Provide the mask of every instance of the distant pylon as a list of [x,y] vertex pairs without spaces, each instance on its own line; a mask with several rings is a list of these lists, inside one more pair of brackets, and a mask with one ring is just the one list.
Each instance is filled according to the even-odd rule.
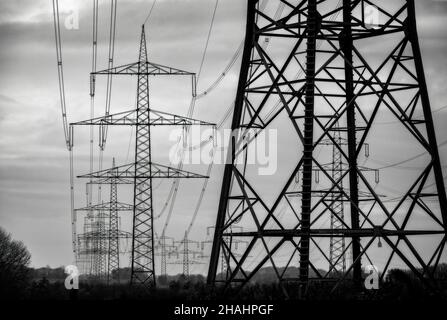
[[[167,257],[168,255],[174,247],[174,238],[166,236],[164,232],[163,232],[161,236],[158,239],[158,243],[160,250],[160,254],[161,260],[160,258],[161,268],[161,276],[166,276],[167,274]],[[171,243],[167,243],[167,239],[169,242]]]
[[[119,283],[119,257],[120,253],[119,248],[119,218],[118,211],[117,178],[112,176],[110,183],[110,213],[109,217],[108,244],[108,259],[107,282],[110,283],[112,279],[112,275],[114,270],[116,270],[116,279]],[[112,174],[116,173],[115,162],[115,158],[113,158],[112,169],[111,167]]]
[[[176,242],[181,250],[182,254],[182,261],[176,261],[169,264],[182,264],[183,269],[182,274],[187,280],[190,275],[190,265],[202,264],[204,263],[195,259],[201,255],[201,251],[197,250],[200,248],[200,242],[189,239],[187,231],[186,230],[184,236],[182,240]],[[196,249],[191,248],[191,244],[195,245]]]
[[93,232],[96,236],[94,237],[95,249],[93,258],[93,262],[94,274],[96,275],[97,279],[102,281],[105,280],[107,271],[107,252],[106,219],[105,214],[103,210],[98,210],[95,216],[93,226]]
[[[343,274],[346,270],[345,237],[337,237],[331,236],[330,241],[330,266],[332,266],[335,272],[339,272]],[[342,145],[342,138],[339,130],[334,130],[334,139],[336,143],[332,147],[332,179],[335,181],[339,181],[339,186],[343,189],[343,181],[342,177],[343,171],[343,161],[341,153],[337,146],[338,145]],[[340,200],[338,196],[332,193],[331,218],[330,227],[332,230],[343,229],[345,220],[344,213],[344,202]],[[339,128],[337,124],[335,128]]]

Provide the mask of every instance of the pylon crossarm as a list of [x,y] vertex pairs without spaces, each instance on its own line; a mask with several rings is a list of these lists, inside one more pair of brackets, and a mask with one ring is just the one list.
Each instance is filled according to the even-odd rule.
[[[176,261],[174,262],[169,262],[166,264],[173,265],[182,265],[184,264],[183,261]],[[191,261],[187,262],[191,265],[194,264],[206,264],[206,263],[198,261]]]
[[169,125],[176,126],[181,125],[183,126],[192,125],[217,126],[215,124],[203,121],[182,116],[151,109],[149,111],[149,117],[145,118],[146,121],[142,122],[138,122],[137,117],[138,109],[133,109],[133,110],[121,112],[113,114],[94,118],[73,123],[69,126],[92,125],[104,126],[107,125],[154,125],[152,126]]
[[211,126],[215,127],[216,124],[203,121],[186,117],[168,113],[151,109],[150,111],[151,119],[151,125],[198,125]]
[[123,165],[114,168],[112,168],[116,170],[107,169],[83,175],[78,176],[78,178],[86,178],[107,179],[118,178],[116,179],[145,178],[209,178],[209,176],[202,175],[179,169],[159,164],[152,162],[150,164],[152,169],[151,173],[148,172],[144,174],[136,176],[135,173],[135,165],[134,163]]
[[209,176],[202,175],[183,170],[182,170],[175,168],[154,163],[152,163],[152,178],[209,178]]
[[[346,192],[350,189],[344,189],[343,193],[342,191],[330,189],[312,189],[312,197],[320,198],[325,197],[329,195],[333,196],[337,196],[337,202],[350,202],[351,200],[346,196]],[[365,191],[359,190],[359,201],[366,202],[374,201],[376,198],[372,194]],[[301,197],[303,192],[301,191],[290,191],[283,194],[288,197]],[[378,195],[382,197],[385,197],[385,195]],[[327,201],[332,201],[328,197]]]
[[[106,203],[96,204],[89,206],[76,209],[74,210],[77,211],[110,211],[111,209],[111,203],[109,202],[104,202]],[[132,205],[119,202],[116,203],[116,209],[114,210],[123,211],[130,211],[134,210]]]
[[87,184],[94,184],[98,185],[105,184],[109,184],[113,183],[120,184],[132,184],[134,183],[133,179],[127,178],[108,177],[104,178],[102,178],[94,180],[87,182]]
[[127,239],[131,239],[132,237],[132,233],[126,231],[120,230],[118,234],[119,239],[120,238]]
[[292,237],[301,237],[305,235],[311,235],[315,238],[331,237],[333,236],[350,238],[352,235],[365,237],[384,236],[391,236],[389,237],[397,236],[401,237],[403,236],[426,235],[441,235],[446,233],[442,230],[398,230],[374,228],[364,228],[360,229],[310,229],[307,231],[303,231],[299,229],[265,229],[261,231],[251,231],[222,233],[222,236],[233,237],[279,237],[283,238]]
[[115,67],[110,69],[106,69],[91,73],[93,75],[154,75],[152,76],[161,75],[184,75],[195,76],[195,73],[190,72],[167,66],[147,61],[145,66],[139,69],[140,62],[136,62]]
[[[81,241],[86,240],[90,240],[94,239],[98,237],[98,234],[102,234],[103,236],[110,237],[111,233],[110,230],[106,230],[106,231],[99,233],[101,232],[95,231],[86,232],[79,234],[78,235],[78,240]],[[131,233],[125,231],[119,230],[118,234],[118,238],[125,239],[131,239],[132,236]]]

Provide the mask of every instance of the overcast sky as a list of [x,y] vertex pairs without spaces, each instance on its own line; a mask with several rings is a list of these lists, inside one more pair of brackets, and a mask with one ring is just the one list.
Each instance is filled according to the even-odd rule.
[[[59,266],[72,263],[69,199],[68,153],[64,142],[58,93],[56,61],[51,0],[7,0],[0,3],[0,225],[13,234],[14,238],[22,240],[31,251],[33,266]],[[147,26],[149,60],[197,73],[204,47],[215,1],[205,0],[158,0]],[[79,30],[62,29],[62,39],[66,86],[68,115],[70,122],[89,118],[89,74],[91,66],[91,1],[75,1],[61,0],[62,18],[73,8],[79,9]],[[429,91],[433,110],[445,107],[447,99],[447,32],[445,26],[447,19],[447,1],[421,0],[416,2],[419,33]],[[245,12],[245,0],[220,0],[213,31],[198,88],[203,89],[215,79],[230,60],[244,36]],[[115,60],[115,65],[137,61],[140,28],[153,2],[119,0]],[[194,117],[217,123],[234,99],[240,60],[217,89],[198,103]],[[151,89],[151,103],[156,108],[186,115],[189,104],[188,81],[174,80],[168,83],[163,80]],[[200,190],[201,182],[182,182],[169,235],[179,238],[189,223]],[[217,165],[213,172],[193,237],[197,240],[206,240],[205,228],[214,224],[223,168]],[[121,79],[114,82],[112,112],[131,109],[135,98],[135,80],[126,81]],[[105,166],[115,156],[119,165],[130,161],[132,154],[126,153],[130,130],[110,133],[110,144],[105,155]],[[106,68],[108,29],[109,1],[100,1],[100,16],[98,69]],[[75,140],[76,174],[85,173],[87,166],[87,130]],[[447,137],[447,108],[436,113],[435,122],[439,143]],[[157,190],[156,211],[161,208],[170,186],[170,182],[164,182]],[[98,81],[97,116],[104,110],[104,79]],[[84,185],[77,181],[76,207],[85,206]],[[163,144],[163,131],[155,140],[155,146],[165,151],[172,143]],[[160,152],[155,155],[156,160],[166,163],[167,157]],[[440,149],[443,165],[447,164],[447,151]],[[193,170],[204,173],[206,166],[191,166]],[[162,226],[165,220],[161,219],[156,225]],[[381,161],[381,155],[376,154],[376,160]]]

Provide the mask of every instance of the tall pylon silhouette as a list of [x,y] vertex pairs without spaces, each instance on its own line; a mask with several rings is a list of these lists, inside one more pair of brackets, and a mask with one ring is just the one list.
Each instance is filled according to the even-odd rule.
[[[104,133],[109,126],[136,126],[134,163],[118,166],[112,171],[107,169],[78,176],[80,178],[108,179],[113,178],[123,180],[126,184],[128,179],[132,179],[134,188],[133,197],[132,249],[131,258],[131,284],[142,285],[147,288],[156,286],[154,254],[153,189],[152,183],[153,179],[166,178],[209,178],[206,176],[158,164],[152,161],[151,126],[179,126],[183,127],[192,125],[215,126],[214,124],[152,109],[149,99],[149,76],[190,76],[192,80],[192,94],[195,95],[195,74],[175,68],[149,62],[147,52],[145,31],[143,24],[141,31],[138,62],[128,64],[92,73],[91,75],[92,87],[96,84],[95,76],[100,75],[137,75],[137,104],[136,109],[69,124],[72,126],[90,126],[94,125],[100,127],[100,135]],[[98,140],[102,141],[101,135]]]
[[[426,286],[433,287],[436,267],[445,255],[447,220],[447,200],[417,32],[414,0],[378,1],[344,0],[270,1],[267,6],[261,6],[259,0],[248,0],[245,42],[232,123],[233,139],[224,172],[207,282],[215,284],[220,254],[229,257],[224,287],[245,286],[262,267],[271,267],[285,292],[291,281],[306,290],[313,280],[330,284],[331,290],[335,290],[342,281],[349,281],[359,288],[365,275],[361,270],[371,264],[379,269],[381,281],[390,268],[410,269]],[[278,147],[294,150],[297,160],[290,169],[287,165],[281,175],[264,178],[244,160],[258,137],[271,128],[283,132],[287,139],[277,143]],[[374,148],[382,148],[381,159],[389,159],[390,163],[400,155],[406,162],[408,150],[422,150],[424,157],[419,157],[419,166],[411,174],[397,176],[390,164],[379,185],[374,184],[368,174],[363,172],[359,160],[365,143],[374,144]],[[333,277],[336,266],[329,256],[329,238],[344,238],[344,250],[352,252],[352,260],[340,276]],[[331,140],[346,166],[335,168],[323,165],[324,155],[316,151],[325,140]],[[242,239],[249,242],[241,257],[232,254],[231,239]],[[337,216],[334,206],[338,201],[346,204],[344,215],[337,217],[339,228],[330,227],[330,216]],[[379,124],[382,116],[394,121],[388,132]],[[316,169],[320,175],[320,184],[312,183]],[[233,226],[243,226],[244,232],[235,232]],[[334,169],[339,171],[335,177],[332,173]],[[295,178],[301,170],[299,181]],[[372,246],[377,241],[381,247]]]

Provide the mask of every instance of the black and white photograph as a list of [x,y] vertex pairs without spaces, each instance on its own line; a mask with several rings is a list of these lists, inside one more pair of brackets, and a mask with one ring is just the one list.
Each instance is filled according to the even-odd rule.
[[352,304],[447,303],[447,0],[12,0],[0,0],[0,301],[44,303],[133,303],[161,312],[155,319],[244,318],[268,319],[292,310],[297,318],[298,306],[344,318],[343,304]]

